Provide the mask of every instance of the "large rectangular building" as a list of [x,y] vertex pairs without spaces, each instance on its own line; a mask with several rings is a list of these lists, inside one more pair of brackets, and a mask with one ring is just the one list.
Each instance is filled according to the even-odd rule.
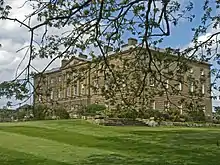
[[[114,108],[119,103],[129,102],[131,104],[140,104],[140,107],[148,107],[153,109],[166,110],[170,108],[177,108],[183,113],[189,109],[201,107],[207,116],[211,116],[212,112],[211,87],[210,66],[208,63],[189,60],[179,55],[171,54],[167,55],[164,50],[151,50],[152,55],[149,55],[147,49],[142,47],[137,46],[137,40],[130,38],[120,51],[114,52],[111,47],[105,47],[107,54],[104,58],[97,58],[96,60],[88,59],[86,55],[72,56],[72,58],[67,60],[62,60],[61,67],[49,70],[42,74],[36,74],[34,78],[35,91],[34,100],[34,104],[45,104],[53,106],[61,106],[70,111],[75,111],[79,106],[97,103],[104,104],[109,108]],[[121,80],[117,80],[120,76]]]

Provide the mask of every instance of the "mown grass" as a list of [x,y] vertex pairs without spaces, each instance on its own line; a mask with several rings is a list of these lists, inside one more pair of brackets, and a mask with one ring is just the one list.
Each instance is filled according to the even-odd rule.
[[83,165],[95,165],[93,164],[106,165],[122,164],[131,165],[153,165],[157,164],[176,165],[220,165],[220,148],[217,144],[218,139],[220,142],[220,129],[214,128],[161,128],[133,127],[107,127],[94,125],[82,120],[71,120],[61,121],[44,121],[20,123],[12,123],[0,124],[0,165],[7,165],[70,165],[74,164]]

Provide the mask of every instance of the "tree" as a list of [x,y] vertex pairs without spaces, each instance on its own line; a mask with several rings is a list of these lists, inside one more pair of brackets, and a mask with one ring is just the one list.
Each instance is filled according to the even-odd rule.
[[220,115],[220,107],[218,106],[214,107],[214,108],[216,115]]
[[[192,40],[192,46],[188,47],[184,50],[167,48],[164,54],[166,56],[156,55],[152,48],[156,48],[165,38],[171,35],[171,26],[176,26],[183,18],[191,22],[195,16],[192,12],[194,2],[190,2],[186,5],[180,2],[173,0],[128,0],[118,1],[112,0],[108,1],[102,0],[84,0],[80,1],[76,0],[69,1],[61,0],[52,0],[48,1],[38,0],[27,0],[24,5],[29,5],[33,8],[33,12],[28,15],[24,21],[19,20],[10,17],[10,13],[11,7],[6,4],[5,0],[0,0],[1,8],[0,7],[1,14],[0,19],[10,21],[14,21],[27,29],[30,35],[30,43],[28,49],[28,62],[25,69],[13,81],[2,83],[0,87],[0,97],[4,95],[10,97],[15,95],[17,99],[23,99],[31,96],[32,92],[27,90],[27,85],[31,84],[34,89],[39,87],[34,87],[31,81],[32,62],[36,57],[45,58],[51,58],[51,62],[44,68],[43,73],[57,58],[69,57],[77,53],[83,53],[85,50],[96,50],[96,52],[90,51],[90,55],[96,64],[94,68],[101,68],[104,73],[104,79],[108,83],[111,90],[107,89],[103,86],[102,94],[112,102],[116,102],[116,93],[120,93],[120,98],[122,102],[120,106],[130,107],[129,109],[136,109],[136,104],[141,101],[144,107],[148,103],[150,98],[154,96],[165,92],[168,99],[169,93],[163,80],[173,77],[174,69],[167,74],[163,74],[163,68],[158,68],[158,63],[165,61],[170,65],[175,62],[178,63],[178,68],[184,73],[188,70],[187,60],[210,61],[219,61],[218,47],[219,41],[218,34],[220,33],[217,28],[219,21],[219,16],[214,13],[213,8],[219,8],[220,1],[215,1],[215,4],[210,4],[209,0],[203,0],[204,4],[203,9],[204,13],[201,19],[201,25],[192,29],[195,34]],[[107,48],[110,46],[118,53],[124,43],[125,36],[131,36],[137,38],[141,43],[135,47],[143,47],[146,49],[134,49],[136,56],[131,60],[120,59],[123,63],[123,68],[119,71],[117,66],[112,66],[109,60]],[[146,84],[148,75],[153,76],[156,82],[161,86],[163,90],[150,91]],[[203,42],[199,42],[199,36],[205,34],[210,27],[218,31],[211,35]],[[216,81],[219,76],[220,69],[214,67],[211,73],[217,77],[213,82],[213,88],[218,89]],[[31,20],[37,18],[37,24],[31,25]],[[49,33],[54,29],[59,33],[56,35]],[[21,80],[20,76],[27,71],[26,77]],[[35,32],[42,36],[35,40]],[[169,54],[176,54],[176,58],[170,58]],[[174,86],[170,92],[173,93],[177,92]],[[130,68],[130,72],[125,72],[124,69]],[[216,46],[215,52],[213,52],[213,46]],[[137,99],[144,95],[144,99]]]

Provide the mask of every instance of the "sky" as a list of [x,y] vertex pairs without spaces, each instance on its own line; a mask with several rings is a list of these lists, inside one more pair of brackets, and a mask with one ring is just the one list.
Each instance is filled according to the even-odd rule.
[[[0,49],[0,83],[4,81],[13,79],[16,75],[16,71],[18,73],[22,71],[27,61],[25,59],[20,66],[18,70],[17,69],[19,64],[23,58],[25,53],[25,49],[18,52],[19,49],[28,45],[29,43],[29,34],[25,28],[20,26],[14,22],[10,21],[0,21],[0,42],[2,46]],[[192,27],[196,27],[200,22],[200,18],[202,13],[202,10],[203,0],[191,0],[194,4],[193,12],[196,16],[192,23],[185,20],[180,21],[176,27],[172,26],[171,31],[171,36],[164,39],[164,42],[159,46],[164,47],[169,46],[175,48],[183,48],[188,46],[191,42],[193,32],[191,31]],[[7,3],[12,6],[13,10],[12,9],[11,17],[18,18],[19,20],[23,20],[27,14],[28,14],[33,10],[27,6],[20,7],[24,4],[25,0],[7,0]],[[39,70],[43,69],[46,64],[49,63],[50,59],[45,59],[41,60],[39,59],[34,60],[32,65]],[[4,106],[8,100],[4,98],[0,98],[0,107]],[[50,67],[51,68],[60,66],[60,60],[53,63]],[[190,0],[178,0],[185,4]],[[201,40],[204,40],[207,36],[205,35],[200,37]],[[213,105],[219,104],[219,101],[213,101]],[[206,33],[210,34],[213,33],[212,29]],[[37,22],[33,21],[30,23],[34,24]]]

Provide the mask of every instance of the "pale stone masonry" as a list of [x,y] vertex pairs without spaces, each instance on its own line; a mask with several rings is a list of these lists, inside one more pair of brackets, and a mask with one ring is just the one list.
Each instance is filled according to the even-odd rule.
[[[91,104],[96,103],[103,104],[107,104],[106,100],[101,94],[100,87],[104,85],[104,80],[102,74],[93,68],[97,64],[94,63],[84,55],[80,55],[77,57],[73,56],[70,60],[62,60],[61,67],[46,71],[44,74],[36,74],[34,78],[34,85],[36,89],[34,97],[34,104],[51,104],[56,106],[60,105],[69,110],[73,110],[78,108],[78,106]],[[167,98],[167,95],[161,96],[156,96],[149,101],[149,107],[155,109],[166,110],[167,108],[178,107],[181,112],[186,108],[184,104],[180,103],[180,101],[183,97],[182,95],[189,100],[193,99],[191,94],[199,91],[200,98],[198,104],[204,109],[206,116],[211,116],[212,114],[211,86],[210,69],[210,64],[203,62],[192,61],[188,63],[190,67],[187,72],[183,75],[178,72],[174,74],[181,81],[173,83],[173,80],[164,80],[164,88],[169,90],[174,84],[181,94],[169,94],[169,98]],[[111,48],[108,48],[111,63],[117,66],[121,66],[121,62],[113,55],[118,55],[124,58],[128,58],[132,57],[131,49],[133,45],[137,44],[137,41],[134,39],[129,39],[128,44],[124,45],[123,50],[119,53],[113,52]],[[158,88],[151,79],[151,77],[148,77],[149,81],[148,87],[153,90]],[[189,81],[187,77],[191,77],[194,81]],[[165,65],[165,62],[162,64]]]

